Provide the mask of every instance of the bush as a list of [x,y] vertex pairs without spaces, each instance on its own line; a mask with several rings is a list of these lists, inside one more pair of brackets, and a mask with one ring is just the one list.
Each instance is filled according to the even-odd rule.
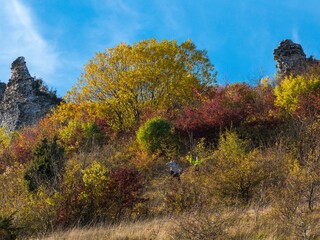
[[238,84],[230,84],[223,87],[219,87],[209,88],[207,92],[201,93],[197,93],[196,98],[199,103],[194,106],[186,106],[179,117],[175,121],[175,125],[177,129],[183,132],[187,132],[193,135],[193,137],[198,138],[204,137],[208,140],[215,140],[219,134],[219,132],[231,126],[236,127],[246,120],[250,115],[251,117],[254,103],[254,91],[249,85],[236,83]]
[[9,216],[1,216],[0,214],[0,239],[5,240],[15,240],[19,232],[20,228],[14,226],[13,221],[13,214]]
[[134,210],[136,204],[142,200],[141,196],[143,185],[143,178],[138,172],[128,168],[116,168],[112,170],[104,164],[95,160],[85,168],[79,160],[74,160],[67,165],[57,203],[58,209],[57,213],[56,224],[63,227],[68,227],[76,225],[86,225],[95,223],[110,222],[116,222],[122,218],[129,217]]
[[235,220],[235,216],[228,216],[228,218],[224,217],[223,216],[222,212],[213,213],[206,211],[201,212],[194,212],[185,214],[181,214],[175,222],[174,228],[171,234],[172,239],[192,239],[196,240],[217,239],[231,239],[230,233],[228,233],[228,229],[233,225]]
[[90,151],[93,146],[102,144],[105,137],[103,131],[99,125],[93,122],[81,122],[74,120],[70,120],[67,125],[59,130],[59,137],[62,143],[65,147],[67,152],[76,152],[80,150],[85,151]]
[[254,188],[258,186],[266,176],[264,165],[264,159],[259,157],[259,151],[256,149],[251,149],[248,141],[239,138],[236,132],[232,131],[227,131],[220,136],[218,148],[214,153],[214,158],[216,161],[215,177],[217,182],[216,187],[220,195],[225,199],[229,198],[233,200],[239,200],[246,205],[253,196]]
[[145,123],[145,124],[141,126],[137,132],[137,140],[140,145],[151,153],[155,153],[159,151],[163,152],[166,148],[173,144],[173,136],[171,124],[166,120],[161,118],[153,118],[149,120]]

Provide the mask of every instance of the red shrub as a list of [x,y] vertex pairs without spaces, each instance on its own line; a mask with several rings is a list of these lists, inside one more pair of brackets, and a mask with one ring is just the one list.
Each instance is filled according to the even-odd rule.
[[295,112],[294,113],[295,116],[301,118],[311,118],[318,117],[320,113],[320,92],[313,92],[311,93],[310,93],[306,96],[301,97],[299,106]]
[[61,187],[60,194],[61,198],[59,199],[58,204],[56,224],[62,227],[69,227],[76,224],[84,225],[96,222],[114,222],[119,220],[124,216],[129,217],[138,202],[142,201],[141,195],[143,186],[143,177],[137,172],[128,168],[118,168],[108,174],[108,180],[104,186],[99,186],[103,191],[99,195],[93,193],[95,189],[91,189],[85,186],[80,171],[71,178]]
[[204,95],[197,93],[198,103],[196,107],[186,107],[181,115],[174,122],[177,129],[188,132],[192,132],[195,137],[202,137],[211,132],[217,131],[228,126],[237,126],[251,114],[252,114],[254,101],[254,90],[249,86],[243,83],[244,84],[231,84],[224,87],[218,87],[213,89]]
[[125,211],[132,210],[136,203],[140,202],[142,200],[141,195],[143,187],[143,177],[137,172],[128,168],[120,168],[110,173],[110,177],[111,181],[110,185],[112,204],[114,204],[115,218],[117,219],[121,218]]
[[32,155],[32,151],[34,146],[39,139],[38,133],[36,128],[33,128],[29,127],[31,128],[26,128],[17,133],[13,138],[12,142],[9,148],[10,150],[10,154],[12,158],[13,161],[21,163],[26,163],[31,161]]

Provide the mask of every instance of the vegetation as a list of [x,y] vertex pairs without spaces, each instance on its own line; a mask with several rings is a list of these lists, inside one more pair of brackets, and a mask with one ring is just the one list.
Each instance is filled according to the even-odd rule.
[[287,111],[287,112],[291,113],[295,111],[299,108],[301,104],[301,100],[310,96],[318,92],[320,85],[320,81],[319,76],[306,76],[286,77],[279,85],[275,87],[276,102],[274,103],[278,106],[281,107]]
[[45,137],[39,144],[34,147],[33,155],[33,159],[30,165],[28,166],[24,175],[24,179],[26,180],[28,189],[29,191],[33,191],[39,188],[42,184],[51,185],[51,187],[58,185],[59,177],[60,179],[63,163],[63,149],[58,146],[56,137],[54,138],[50,144]]
[[140,120],[143,109],[149,107],[160,109],[167,111],[174,111],[178,108],[191,102],[193,97],[193,89],[200,89],[207,84],[212,84],[215,80],[215,74],[212,73],[213,67],[208,58],[205,51],[197,50],[195,46],[191,41],[186,41],[178,45],[176,41],[165,41],[158,42],[154,39],[139,42],[131,46],[126,44],[120,44],[114,48],[108,49],[103,53],[98,53],[86,66],[80,82],[69,92],[68,97],[69,100],[76,103],[83,102],[92,102],[96,103],[99,111],[110,117],[109,122],[112,127],[118,129],[125,129],[132,126],[135,123]]
[[162,150],[167,148],[175,144],[173,140],[173,137],[172,128],[169,122],[163,119],[159,118],[153,118],[149,120],[138,129],[137,134],[137,140],[140,145],[144,148],[151,153],[155,153]]
[[19,228],[13,226],[13,222],[12,224],[13,218],[13,214],[9,216],[0,216],[0,238],[2,239],[6,239],[10,240],[13,239],[13,240],[17,237],[19,232]]
[[[71,234],[77,234],[75,238],[146,239],[320,239],[319,223],[320,215],[320,90],[320,67],[316,66],[304,74],[273,80],[267,77],[254,86],[243,83],[228,84],[224,86],[216,85],[214,68],[204,51],[198,49],[190,40],[179,44],[175,41],[158,41],[151,39],[131,45],[121,44],[102,53],[98,53],[89,61],[79,82],[52,113],[44,118],[36,125],[9,134],[0,128],[0,239],[31,238],[72,239]],[[175,158],[183,170],[179,180],[170,176],[166,163]],[[87,233],[83,232],[86,227],[93,227]]]

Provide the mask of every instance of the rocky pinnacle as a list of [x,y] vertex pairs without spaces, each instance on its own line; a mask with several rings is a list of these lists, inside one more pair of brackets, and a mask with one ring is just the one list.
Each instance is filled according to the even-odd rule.
[[299,43],[295,43],[291,40],[286,39],[280,42],[279,46],[274,50],[274,59],[277,63],[276,66],[278,70],[278,75],[281,77],[291,75],[295,75],[300,74],[306,72],[308,68],[319,62],[319,61],[312,58],[313,57],[306,58],[306,54],[305,54],[303,49]]
[[11,70],[11,78],[9,79],[8,84],[0,83],[0,127],[4,127],[8,131],[13,131],[25,126],[30,126],[36,123],[44,116],[52,110],[61,100],[56,96],[54,92],[48,90],[46,86],[44,85],[42,80],[31,77],[24,57],[19,57],[12,63]]

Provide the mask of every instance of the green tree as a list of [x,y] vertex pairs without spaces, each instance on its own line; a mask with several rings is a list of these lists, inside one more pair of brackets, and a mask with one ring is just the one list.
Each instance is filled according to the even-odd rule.
[[34,191],[38,189],[42,185],[49,186],[53,187],[57,185],[60,177],[61,171],[63,167],[63,156],[64,150],[59,146],[57,142],[57,138],[54,138],[50,143],[45,137],[39,144],[35,146],[32,155],[33,155],[33,159],[31,163],[26,170],[24,174],[24,179],[26,180],[28,189],[30,191]]
[[189,40],[180,44],[175,41],[165,41],[158,42],[154,39],[139,42],[132,45],[128,45],[124,43],[120,44],[114,48],[106,49],[104,53],[98,52],[89,62],[85,67],[84,72],[78,84],[68,93],[67,100],[80,104],[80,103],[87,102],[99,103],[98,111],[108,116],[112,128],[121,129],[130,127],[140,119],[142,110],[147,107],[153,107],[159,109],[163,109],[170,112],[193,100],[193,89],[201,90],[204,86],[215,82],[214,66],[210,62],[205,50],[197,50],[195,44]]

